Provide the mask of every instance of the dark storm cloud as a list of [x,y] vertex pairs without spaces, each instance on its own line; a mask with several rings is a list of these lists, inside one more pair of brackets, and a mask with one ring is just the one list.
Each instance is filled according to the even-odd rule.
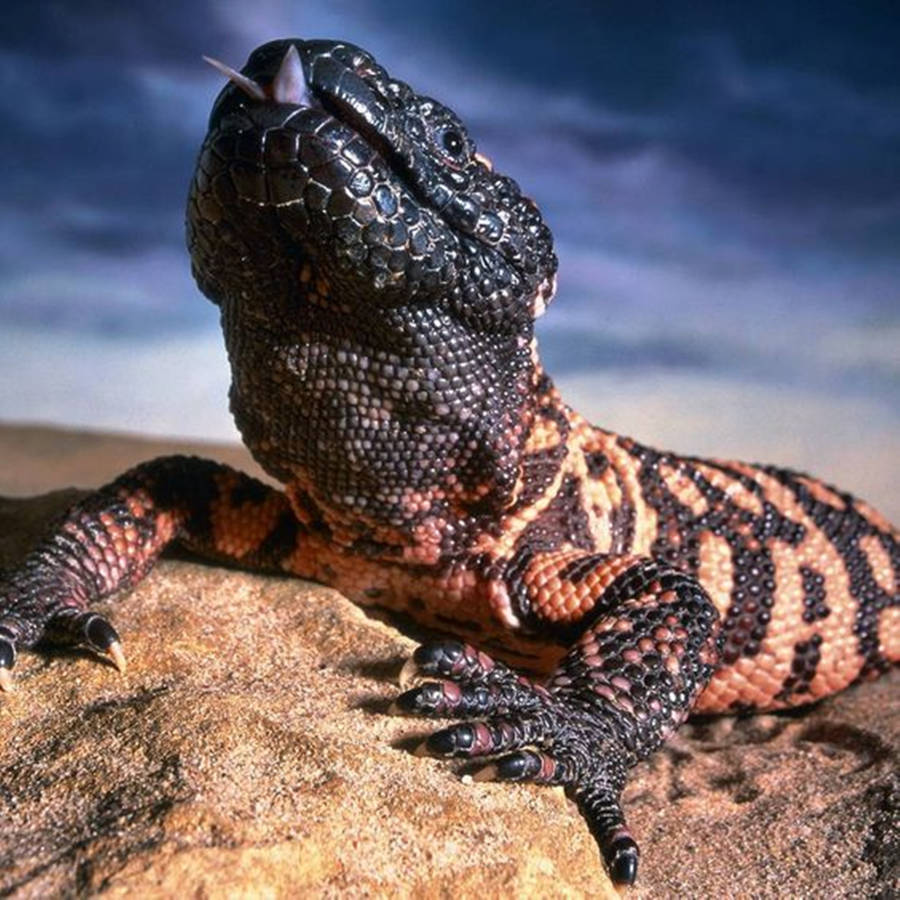
[[180,9],[153,2],[105,3],[91,1],[75,3],[45,2],[6,5],[0,21],[0,114],[4,123],[0,143],[8,178],[4,202],[25,208],[31,216],[45,218],[44,232],[68,246],[111,251],[138,251],[148,243],[179,240],[178,220],[202,119],[194,124],[193,131],[173,127],[172,111],[154,102],[151,87],[153,72],[169,71],[175,79],[190,65],[196,69],[204,37],[227,47],[232,41],[208,8],[193,4]]
[[[256,42],[288,34],[343,37],[373,50],[392,72],[457,108],[484,149],[537,199],[556,233],[562,262],[560,299],[544,334],[551,354],[587,366],[652,359],[671,367],[767,369],[758,347],[795,343],[810,321],[796,316],[803,308],[834,329],[896,322],[897,241],[900,236],[898,17],[887,4],[659,4],[406,2],[347,0],[314,6],[271,0],[182,3],[59,1],[5,5],[0,15],[0,148],[6,172],[0,202],[0,320],[119,332],[181,328],[211,318],[192,287],[182,243],[183,206],[188,180],[219,77],[198,62],[205,52],[239,65]],[[585,340],[579,355],[565,349],[576,332]],[[801,366],[818,371],[801,353]]]
[[241,53],[239,29],[218,15],[215,1],[172,4],[151,0],[33,0],[27,3],[7,3],[0,13],[0,33],[3,47],[9,52],[40,59],[83,59],[104,60],[111,63],[144,62],[170,63],[178,68],[192,63],[212,43]]
[[[183,252],[183,206],[195,153],[203,132],[208,98],[203,96],[200,55],[212,45],[242,53],[244,40],[218,18],[213,4],[112,3],[82,1],[5,4],[0,15],[0,152],[4,161],[4,190],[0,197],[0,316],[12,323],[118,332],[184,326],[203,313],[198,304],[183,302],[192,291]],[[141,288],[129,279],[140,273],[146,278]]]

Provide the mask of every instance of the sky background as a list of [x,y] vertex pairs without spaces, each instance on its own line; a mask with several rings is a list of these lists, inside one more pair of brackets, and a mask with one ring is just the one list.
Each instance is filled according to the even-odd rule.
[[539,331],[546,367],[596,422],[687,451],[764,458],[816,470],[900,509],[895,479],[900,427],[900,6],[887,2],[623,3],[418,2],[346,0],[317,4],[278,0],[179,3],[40,0],[0,8],[0,184],[0,418],[216,439],[235,437],[227,411],[228,374],[214,307],[193,286],[183,239],[183,208],[192,168],[221,77],[199,60],[203,52],[240,67],[253,46],[278,36],[337,37],[366,46],[390,72],[455,108],[483,152],[534,196],[555,234],[560,262],[559,293]]

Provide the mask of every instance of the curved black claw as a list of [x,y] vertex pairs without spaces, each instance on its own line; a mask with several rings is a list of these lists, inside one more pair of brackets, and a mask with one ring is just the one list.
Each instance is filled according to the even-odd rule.
[[87,614],[82,627],[85,642],[94,649],[105,652],[115,643],[121,642],[119,636],[113,625],[98,614]]
[[83,645],[100,654],[108,656],[119,671],[124,673],[126,669],[126,661],[119,636],[116,630],[106,618],[95,612],[72,609],[65,609],[56,614],[47,625],[46,636],[55,643]]
[[0,690],[10,692],[14,689],[14,682],[11,671],[15,664],[17,656],[15,641],[15,633],[0,625]]

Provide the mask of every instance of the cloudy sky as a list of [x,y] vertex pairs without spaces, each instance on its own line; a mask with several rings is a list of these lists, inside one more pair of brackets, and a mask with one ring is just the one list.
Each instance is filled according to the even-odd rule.
[[352,0],[314,4],[297,0],[161,3],[150,0],[5,3],[0,14],[0,150],[4,164],[0,213],[0,419],[46,421],[179,435],[230,437],[225,396],[227,377],[214,308],[193,287],[183,243],[183,202],[209,108],[222,79],[199,61],[203,52],[240,66],[253,46],[277,36],[340,37],[367,47],[393,73],[458,110],[482,150],[534,195],[556,235],[561,265],[559,294],[541,328],[547,367],[580,392],[594,417],[673,403],[686,418],[685,393],[701,408],[722,406],[723,453],[733,452],[726,428],[742,402],[782,427],[803,420],[807,453],[835,431],[856,442],[862,429],[884,451],[900,446],[900,66],[900,15],[895,3],[646,3]]

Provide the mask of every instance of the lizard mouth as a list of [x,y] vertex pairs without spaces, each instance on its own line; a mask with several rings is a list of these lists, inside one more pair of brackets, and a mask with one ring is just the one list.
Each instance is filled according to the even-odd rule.
[[268,84],[263,84],[211,57],[203,56],[204,60],[226,76],[230,82],[252,99],[259,101],[324,110],[356,131],[384,155],[390,157],[396,153],[389,144],[385,132],[386,108],[358,74],[330,58],[314,56],[309,64],[312,71],[309,78],[296,45],[292,42],[286,51],[274,76]]
[[[203,56],[204,60],[223,74],[240,92],[258,103],[294,107],[283,120],[284,125],[305,108],[323,112],[351,130],[379,155],[405,187],[423,204],[431,205],[419,189],[411,171],[411,160],[406,160],[397,146],[397,138],[391,125],[391,112],[388,106],[353,68],[315,47],[320,42],[291,42],[270,80],[262,70],[260,79],[252,78],[211,57]],[[234,95],[219,97],[211,117],[211,124],[225,115],[235,103]],[[298,48],[298,43],[304,48],[303,59]]]

